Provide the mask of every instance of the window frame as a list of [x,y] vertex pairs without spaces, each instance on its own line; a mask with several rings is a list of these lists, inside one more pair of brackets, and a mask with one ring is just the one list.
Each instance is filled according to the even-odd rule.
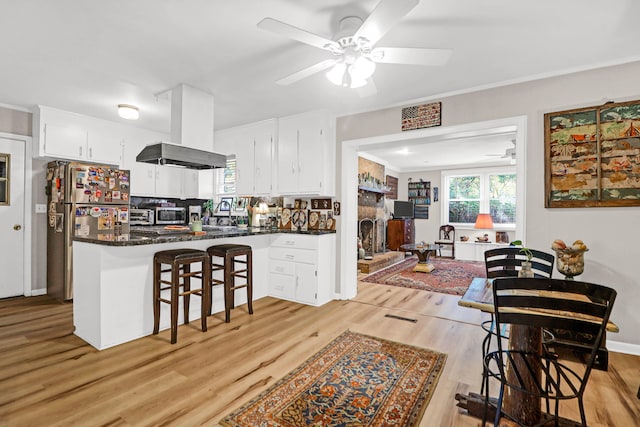
[[480,212],[490,212],[489,186],[490,184],[489,175],[496,175],[513,174],[516,178],[516,217],[514,223],[502,224],[504,223],[494,223],[494,230],[498,230],[511,231],[516,230],[518,205],[518,199],[517,192],[519,188],[517,184],[518,176],[517,171],[515,166],[495,166],[497,167],[485,168],[461,169],[441,171],[441,184],[440,197],[442,201],[441,212],[442,223],[454,225],[456,228],[465,229],[474,229],[474,223],[458,223],[449,221],[449,204],[450,200],[449,193],[449,182],[450,178],[465,176],[480,176]]

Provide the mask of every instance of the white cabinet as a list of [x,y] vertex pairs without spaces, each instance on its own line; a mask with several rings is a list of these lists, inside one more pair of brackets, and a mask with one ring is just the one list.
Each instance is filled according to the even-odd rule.
[[91,117],[42,106],[36,106],[33,117],[33,125],[35,157],[51,157],[88,162],[113,164],[121,166],[122,159],[123,139],[119,134],[117,124]]
[[227,155],[232,154],[236,155],[236,195],[268,195],[272,193],[274,149],[277,130],[275,118],[247,125],[216,131],[214,139],[215,151]]
[[315,111],[298,115],[280,118],[278,122],[277,167],[277,193],[282,194],[315,194],[331,196],[335,193],[334,183],[335,167],[335,119],[324,111]]
[[509,246],[509,244],[503,243],[485,243],[467,242],[457,241],[455,244],[456,259],[474,261],[480,261],[484,262],[484,252],[487,250]]
[[269,249],[269,295],[275,297],[310,305],[319,306],[331,300],[333,293],[332,285],[335,280],[335,234],[317,235],[301,235],[285,234],[276,236]]

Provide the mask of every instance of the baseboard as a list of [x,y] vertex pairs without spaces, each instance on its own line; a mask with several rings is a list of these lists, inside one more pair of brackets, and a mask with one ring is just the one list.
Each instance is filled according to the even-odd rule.
[[606,346],[609,351],[640,356],[640,345],[614,341],[607,339]]
[[48,294],[46,289],[36,289],[31,291],[31,296],[39,296]]

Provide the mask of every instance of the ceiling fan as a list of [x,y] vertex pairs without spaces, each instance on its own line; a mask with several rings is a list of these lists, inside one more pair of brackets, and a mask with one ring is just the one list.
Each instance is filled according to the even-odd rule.
[[260,28],[327,51],[332,54],[332,58],[325,60],[280,79],[276,83],[282,85],[289,85],[319,72],[329,69],[325,76],[334,84],[346,87],[357,88],[364,86],[369,82],[375,91],[371,77],[378,63],[405,64],[439,66],[444,65],[451,55],[452,51],[448,49],[437,49],[397,47],[375,47],[376,43],[402,18],[418,5],[420,0],[381,0],[370,15],[363,21],[360,17],[349,16],[340,20],[340,29],[333,41],[272,18],[265,18],[256,25]]

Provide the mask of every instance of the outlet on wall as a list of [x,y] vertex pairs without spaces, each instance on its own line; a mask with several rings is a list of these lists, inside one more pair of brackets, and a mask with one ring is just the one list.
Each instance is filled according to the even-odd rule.
[[36,204],[35,207],[35,213],[46,213],[47,211],[47,205],[45,204]]

